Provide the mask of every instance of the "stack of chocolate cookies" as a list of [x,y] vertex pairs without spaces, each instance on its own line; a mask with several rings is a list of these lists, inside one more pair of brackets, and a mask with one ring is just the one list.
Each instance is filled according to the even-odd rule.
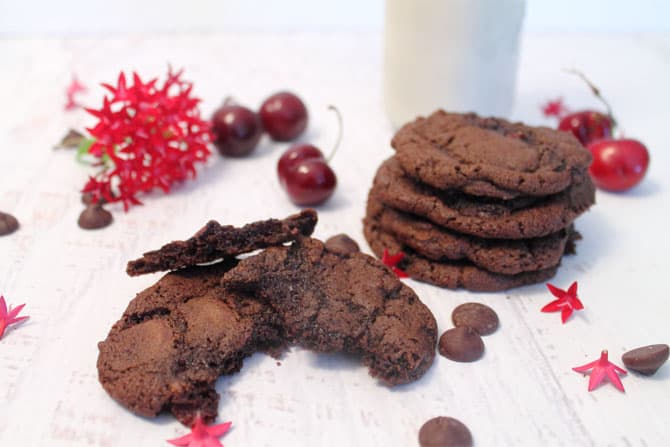
[[595,202],[595,189],[587,171],[591,158],[590,153],[570,134],[542,127],[532,127],[495,118],[483,118],[473,114],[452,114],[440,110],[425,118],[419,118],[401,128],[391,142],[397,154],[380,165],[369,193],[364,228],[365,236],[376,255],[381,257],[386,249],[391,255],[401,251],[406,254],[400,266],[414,279],[449,288],[463,288],[475,291],[496,291],[544,281],[554,275],[564,253],[574,252],[574,241],[579,238],[572,222]]

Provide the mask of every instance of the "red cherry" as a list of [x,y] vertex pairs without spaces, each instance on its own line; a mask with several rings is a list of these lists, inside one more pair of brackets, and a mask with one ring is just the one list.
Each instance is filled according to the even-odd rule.
[[212,118],[212,132],[214,135],[214,144],[222,155],[227,156],[240,157],[245,156],[252,152],[256,146],[262,134],[262,126],[258,115],[246,107],[235,105],[224,104],[223,106],[216,110]]
[[328,158],[324,158],[323,153],[316,147],[310,144],[301,144],[290,147],[279,159],[277,169],[280,183],[294,203],[300,206],[311,206],[320,204],[326,201],[333,193],[337,183],[336,175],[327,163],[332,158],[340,144],[342,135],[342,118],[338,109],[333,106],[328,107],[336,113],[339,129],[338,135],[335,145]]
[[598,139],[606,138],[610,138],[612,135],[613,124],[612,119],[608,115],[595,111],[587,110],[568,114],[561,119],[558,126],[559,130],[571,132],[585,146]]
[[638,184],[644,176],[649,165],[649,152],[641,142],[631,139],[602,139],[587,145],[593,156],[593,161],[589,169],[590,173],[598,187],[610,191],[625,191]]
[[302,160],[293,166],[287,174],[285,181],[285,188],[290,198],[296,205],[303,206],[311,206],[320,204],[326,201],[333,193],[337,183],[335,174],[328,164],[322,159],[311,158],[311,159]]
[[261,106],[259,113],[263,126],[272,139],[276,141],[289,141],[294,139],[300,135],[305,129],[307,125],[308,117],[307,109],[302,101],[295,94],[288,92],[279,92],[266,99]]
[[290,172],[296,165],[305,160],[312,159],[322,160],[325,164],[326,161],[321,151],[316,147],[310,144],[299,144],[290,147],[280,158],[277,166],[278,176],[282,187],[286,189],[286,178],[290,176]]

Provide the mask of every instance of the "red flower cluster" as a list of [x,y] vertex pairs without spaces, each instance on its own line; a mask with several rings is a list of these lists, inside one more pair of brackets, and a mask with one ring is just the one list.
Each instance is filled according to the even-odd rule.
[[173,183],[196,177],[195,163],[205,162],[210,154],[207,144],[212,140],[209,123],[201,119],[198,108],[199,99],[191,96],[192,84],[181,79],[182,71],[174,73],[169,69],[167,78],[161,87],[157,86],[157,78],[144,83],[137,74],[133,73],[132,85],[127,86],[125,74],[121,72],[115,87],[108,84],[101,84],[111,93],[112,97],[105,96],[101,110],[86,109],[99,120],[95,126],[87,129],[95,141],[87,151],[101,160],[102,171],[89,179],[82,192],[91,192],[95,201],[103,199],[109,202],[123,202],[126,211],[131,204],[141,204],[136,195],[142,192],[148,192],[157,187],[168,193]]

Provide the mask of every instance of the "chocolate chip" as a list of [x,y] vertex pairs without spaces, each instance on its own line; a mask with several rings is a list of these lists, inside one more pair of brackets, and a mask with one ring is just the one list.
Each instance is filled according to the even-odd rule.
[[645,375],[653,375],[667,360],[670,353],[669,346],[666,344],[655,344],[634,349],[623,354],[622,359],[623,362],[626,367],[639,373]]
[[479,303],[465,303],[456,307],[452,313],[452,320],[455,326],[468,326],[478,331],[480,335],[487,335],[495,332],[499,324],[499,320],[497,315],[494,310],[489,307]]
[[472,437],[468,428],[461,422],[456,419],[449,417],[436,417],[426,422],[421,428],[419,432],[419,442],[421,447],[469,447],[473,445]]
[[99,204],[89,204],[86,208],[80,215],[78,221],[79,226],[84,229],[98,229],[103,228],[111,224],[113,219],[112,214],[106,210]]
[[484,343],[477,330],[466,326],[460,326],[446,331],[440,338],[438,349],[440,354],[448,359],[461,362],[471,362],[477,360],[483,355],[484,349]]
[[8,235],[14,232],[18,229],[19,225],[18,220],[13,216],[4,212],[0,212],[0,236]]
[[325,248],[329,251],[333,253],[344,255],[353,253],[361,251],[358,245],[355,241],[345,234],[338,234],[326,240],[325,244]]

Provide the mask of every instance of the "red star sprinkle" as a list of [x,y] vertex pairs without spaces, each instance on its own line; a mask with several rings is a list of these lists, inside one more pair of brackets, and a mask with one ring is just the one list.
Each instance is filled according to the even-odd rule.
[[567,291],[567,292],[548,283],[547,286],[552,295],[558,298],[557,299],[549,303],[540,310],[547,313],[560,311],[562,323],[565,323],[572,314],[574,310],[582,310],[584,307],[577,295],[578,282],[573,282]]
[[543,116],[550,117],[555,117],[560,118],[564,116],[568,111],[563,102],[562,98],[558,98],[552,101],[548,101],[542,108]]
[[233,422],[227,422],[209,426],[205,425],[199,414],[196,418],[194,423],[191,428],[191,433],[175,439],[167,440],[167,442],[175,446],[190,447],[223,447],[223,444],[217,439],[223,436],[230,428]]
[[387,249],[384,249],[383,255],[381,260],[383,264],[387,266],[400,278],[409,278],[408,274],[396,266],[405,258],[405,253],[399,252],[394,255],[390,255]]
[[67,101],[65,105],[65,110],[72,110],[77,108],[82,107],[75,99],[75,94],[82,93],[87,91],[86,87],[79,81],[75,75],[73,75],[72,81],[66,89],[66,95]]
[[625,392],[623,385],[618,375],[623,375],[627,374],[627,371],[608,361],[608,350],[603,350],[599,359],[597,360],[578,367],[572,368],[575,372],[584,373],[592,369],[589,380],[588,391],[592,391],[594,389],[606,378],[620,391]]
[[22,304],[12,309],[11,304],[8,310],[4,297],[0,295],[0,340],[3,336],[5,331],[8,326],[14,324],[18,324],[28,319],[29,316],[18,317],[18,315],[26,304]]

